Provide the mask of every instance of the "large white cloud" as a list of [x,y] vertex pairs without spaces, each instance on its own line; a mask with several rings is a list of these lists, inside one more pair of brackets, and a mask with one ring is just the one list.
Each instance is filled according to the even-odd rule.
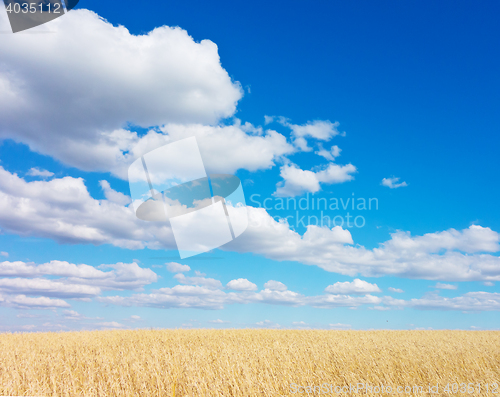
[[[231,126],[216,126],[220,120],[233,115],[242,93],[239,83],[232,82],[228,74],[221,65],[216,44],[208,40],[197,43],[181,28],[160,27],[144,35],[132,36],[124,26],[114,27],[89,10],[77,10],[40,28],[54,33],[43,35],[13,35],[0,43],[0,139],[10,138],[29,145],[31,149],[54,157],[69,165],[88,171],[109,171],[125,179],[128,165],[139,156],[157,147],[185,137],[196,136],[209,171],[232,173],[241,167],[252,171],[271,167],[277,159],[296,150],[283,135],[240,123],[238,119]],[[130,124],[151,129],[146,133],[136,134]],[[0,25],[7,27],[6,12],[0,12]]]
[[[197,43],[181,28],[160,27],[144,35],[133,35],[123,26],[114,27],[91,11],[81,9],[73,11],[64,17],[42,26],[38,30],[54,32],[50,34],[26,35],[13,35],[0,42],[1,65],[0,74],[0,136],[28,143],[32,149],[60,158],[71,151],[71,146],[64,150],[64,146],[92,145],[104,151],[109,150],[109,155],[117,154],[115,146],[105,145],[113,131],[119,132],[128,122],[145,127],[175,122],[212,124],[223,118],[232,116],[242,95],[241,87],[232,81],[221,65],[216,44],[207,39]],[[0,12],[0,26],[7,28],[8,24],[5,12]],[[132,137],[122,134],[111,139],[126,140]],[[61,158],[67,162],[71,158]]]

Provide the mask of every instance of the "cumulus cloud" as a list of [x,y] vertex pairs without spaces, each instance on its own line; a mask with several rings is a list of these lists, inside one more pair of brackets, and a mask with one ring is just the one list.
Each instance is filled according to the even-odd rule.
[[352,174],[356,172],[356,167],[351,164],[341,165],[330,163],[326,168],[316,171],[303,170],[294,164],[286,164],[280,168],[280,176],[284,179],[277,184],[277,189],[274,195],[278,197],[294,197],[307,192],[314,193],[319,192],[321,183],[328,184],[334,184],[343,183],[354,179]]
[[356,279],[351,282],[338,282],[332,285],[329,285],[324,291],[328,293],[339,294],[353,294],[362,295],[372,293],[376,293],[381,292],[380,288],[376,284],[372,284],[360,279]]
[[175,262],[171,262],[166,264],[167,269],[169,272],[176,273],[187,272],[191,270],[191,268],[187,265],[183,265]]
[[252,291],[257,290],[257,286],[253,283],[248,280],[243,278],[239,278],[239,279],[232,280],[227,283],[226,288],[233,290],[244,291]]
[[[145,127],[175,123],[191,123],[214,124],[219,120],[233,115],[243,92],[238,82],[233,82],[221,65],[216,44],[206,39],[198,43],[181,28],[160,27],[144,35],[133,35],[123,26],[113,26],[91,11],[81,9],[52,21],[50,27],[41,25],[40,30],[52,30],[52,34],[26,36],[1,42],[2,64],[0,68],[0,136],[28,144],[32,150],[53,156],[68,164],[88,169],[101,169],[112,159],[121,156],[127,144],[134,136],[121,128],[128,123]],[[6,13],[2,13],[0,23],[8,25]],[[58,109],[58,116],[54,118],[54,109]]]
[[[266,131],[235,119],[233,125],[216,125],[219,121],[233,115],[242,93],[239,83],[233,82],[221,65],[216,44],[206,39],[197,43],[181,28],[160,27],[145,35],[133,36],[122,26],[116,28],[89,10],[77,10],[50,23],[51,37],[40,35],[1,42],[2,63],[0,72],[0,139],[12,139],[26,144],[34,151],[49,155],[68,165],[87,171],[108,171],[126,180],[128,166],[140,156],[160,146],[188,137],[196,137],[208,172],[233,173],[240,168],[252,171],[270,168],[284,156],[297,150],[283,135],[271,130]],[[34,176],[47,176],[46,171],[32,170]],[[137,134],[135,126],[150,129]],[[64,109],[55,117],[52,109]],[[6,23],[6,14],[2,13],[1,22]],[[118,197],[110,191],[110,196]]]
[[28,176],[32,176],[36,177],[47,178],[52,177],[54,174],[55,173],[35,167],[33,168],[31,168],[27,173]]
[[391,292],[400,293],[404,293],[404,290],[396,288],[390,287],[387,289]]
[[399,183],[400,178],[398,177],[393,177],[391,178],[383,178],[381,185],[384,186],[388,187],[392,189],[398,188],[401,187],[405,187],[409,185],[405,182],[404,181]]
[[2,251],[0,252],[0,256],[8,257],[9,256],[8,252]]
[[281,282],[273,280],[270,280],[264,284],[264,288],[267,289],[277,291],[285,291],[287,290],[287,286]]

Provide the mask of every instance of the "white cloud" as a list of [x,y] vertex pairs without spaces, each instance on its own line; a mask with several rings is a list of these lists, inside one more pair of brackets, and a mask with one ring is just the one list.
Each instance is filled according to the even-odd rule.
[[232,280],[227,283],[226,288],[233,290],[242,291],[252,291],[257,290],[257,286],[253,283],[248,280],[243,278],[239,278],[239,279]]
[[141,317],[137,315],[132,315],[131,314],[130,319],[136,321],[141,320]]
[[459,287],[458,286],[450,284],[440,283],[438,283],[433,287],[439,289],[451,290],[455,290]]
[[202,276],[190,277],[186,277],[184,274],[180,273],[173,276],[177,281],[182,284],[196,286],[202,286],[211,289],[217,289],[222,288],[222,283],[218,280],[210,278],[206,278]]
[[380,288],[375,284],[371,284],[363,280],[356,279],[351,282],[338,282],[332,285],[329,285],[324,291],[328,293],[339,294],[356,294],[358,295],[381,292]]
[[392,292],[399,293],[403,293],[405,292],[401,289],[390,287],[387,289]]
[[356,172],[356,167],[351,164],[341,165],[331,163],[325,168],[316,172],[300,169],[296,164],[288,164],[281,167],[280,174],[284,181],[277,183],[277,189],[274,195],[278,197],[293,197],[307,192],[314,193],[320,191],[320,183],[330,184],[339,183],[344,183],[355,178],[351,175]]
[[169,272],[176,273],[187,272],[191,270],[189,266],[187,265],[183,265],[175,262],[171,262],[166,264],[167,269]]
[[492,286],[496,285],[492,282],[487,281],[483,283],[483,285],[488,286]]
[[27,175],[37,177],[48,178],[53,176],[54,174],[55,173],[46,170],[40,169],[36,167],[32,168],[27,172]]
[[281,282],[273,280],[270,280],[264,284],[264,288],[267,289],[277,291],[285,291],[287,290],[287,286]]
[[[16,43],[3,41],[0,45],[2,64],[0,68],[0,133],[0,139],[10,138],[28,145],[34,151],[49,155],[68,165],[87,171],[108,171],[126,180],[128,166],[138,157],[158,147],[183,138],[196,136],[208,172],[234,173],[238,169],[257,170],[270,168],[285,155],[293,153],[296,149],[283,135],[271,130],[266,131],[235,119],[234,125],[216,125],[220,120],[234,115],[237,103],[243,94],[239,83],[232,82],[228,74],[221,66],[216,44],[208,40],[197,43],[181,28],[160,27],[142,36],[131,35],[125,27],[114,27],[90,11],[78,9],[66,18],[51,22],[51,36],[49,41],[33,36],[33,40],[20,39]],[[133,125],[152,129],[144,133],[135,133]],[[127,199],[110,192],[110,201]],[[53,109],[63,109],[58,117],[53,117]],[[123,127],[127,125],[132,125],[128,130]],[[40,130],[46,131],[42,137]]]
[[350,329],[351,327],[352,326],[348,324],[336,323],[334,324],[329,324],[329,327],[332,329]]
[[[123,26],[114,27],[91,11],[78,9],[40,29],[55,32],[49,35],[33,35],[15,40],[1,40],[2,64],[0,71],[0,135],[26,143],[35,151],[50,155],[68,164],[86,169],[105,169],[113,159],[119,159],[134,136],[120,129],[128,122],[145,127],[170,123],[195,123],[212,124],[223,118],[233,115],[242,93],[239,83],[234,83],[221,65],[216,44],[206,39],[198,43],[181,28],[160,27],[144,35],[134,36]],[[6,12],[1,15],[2,26],[8,24]],[[58,109],[58,117],[54,117],[54,109]]]
[[8,257],[9,256],[8,252],[2,251],[1,253],[0,251],[0,256]]
[[319,146],[319,150],[315,153],[320,156],[323,157],[329,161],[335,161],[336,158],[340,156],[341,150],[337,145],[332,146],[330,150],[325,150],[320,144]]
[[392,189],[401,187],[405,187],[409,185],[405,182],[398,183],[398,181],[401,179],[397,177],[393,177],[391,178],[383,178],[381,185],[384,186],[388,187]]

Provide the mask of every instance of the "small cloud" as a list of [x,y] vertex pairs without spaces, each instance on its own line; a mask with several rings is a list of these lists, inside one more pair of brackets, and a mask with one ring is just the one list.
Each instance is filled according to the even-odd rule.
[[319,144],[319,150],[314,153],[320,156],[321,156],[330,161],[335,161],[336,158],[339,157],[342,150],[336,145],[335,145],[329,150],[324,149],[321,144],[320,146]]
[[53,176],[54,174],[55,173],[46,170],[40,169],[36,167],[34,167],[29,170],[26,175],[35,177],[48,178]]
[[369,307],[370,310],[385,311],[390,310],[390,308],[389,307],[381,306],[372,306],[374,307]]
[[433,287],[439,289],[452,290],[456,290],[458,287],[456,285],[440,283],[438,283]]
[[483,283],[483,285],[492,287],[493,286],[495,285],[493,282],[487,281]]
[[405,187],[409,185],[405,182],[398,183],[398,181],[401,179],[397,177],[393,177],[391,178],[384,178],[381,183],[382,186],[385,186],[390,188],[393,189],[401,187]]
[[255,324],[260,327],[273,328],[280,328],[281,326],[277,323],[275,323],[269,320],[266,320],[258,322]]
[[480,329],[482,327],[474,326],[470,326],[470,328],[476,330],[476,329]]
[[274,122],[275,117],[274,116],[270,116],[264,115],[264,117],[265,125],[269,124],[273,122]]
[[231,280],[231,281],[227,283],[226,288],[229,289],[241,291],[252,291],[257,290],[257,286],[253,283],[246,279],[241,278],[239,279]]
[[273,280],[270,280],[264,284],[264,288],[267,289],[277,291],[285,291],[287,290],[287,286],[281,282]]
[[380,288],[376,284],[372,284],[360,279],[356,279],[351,282],[338,282],[332,285],[328,286],[325,290],[325,292],[335,294],[353,294],[360,295],[372,293],[376,293],[381,292]]
[[174,262],[169,262],[171,263],[166,263],[167,270],[170,272],[175,273],[187,272],[191,270],[191,269],[188,265],[184,265]]
[[347,324],[338,323],[334,324],[329,324],[329,327],[333,329],[350,329],[351,327],[351,325]]
[[292,325],[299,326],[304,326],[309,325],[306,322],[302,321],[295,321],[297,322],[292,322]]
[[205,277],[206,275],[206,274],[199,271],[195,271],[195,275],[199,277]]
[[9,253],[4,251],[2,251],[1,253],[0,251],[0,255],[5,257],[9,257]]
[[392,292],[398,293],[402,293],[405,292],[401,289],[390,287],[387,289]]
[[131,314],[130,319],[136,321],[141,320],[141,317],[137,315],[132,315]]
[[217,320],[212,320],[208,321],[209,323],[216,324],[223,324],[230,323],[230,321],[226,321],[219,319],[215,319]]

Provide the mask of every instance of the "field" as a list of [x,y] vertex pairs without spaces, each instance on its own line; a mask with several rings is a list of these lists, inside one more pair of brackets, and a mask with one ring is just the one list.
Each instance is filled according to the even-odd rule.
[[[103,331],[59,333],[0,334],[0,395],[35,396],[251,396],[334,395],[349,395],[348,388],[363,384],[357,395],[366,394],[365,385],[385,388],[378,393],[367,393],[373,396],[387,395],[388,386],[396,396],[398,385],[403,395],[460,395],[461,383],[470,383],[468,395],[500,395],[500,387],[496,390],[494,384],[500,382],[500,332],[478,331],[315,331],[277,330],[139,330],[135,331]],[[429,394],[428,385],[439,385],[438,393]],[[320,395],[320,390],[305,387],[324,385]],[[423,393],[413,387],[423,385]],[[448,382],[449,390],[443,391]]]

